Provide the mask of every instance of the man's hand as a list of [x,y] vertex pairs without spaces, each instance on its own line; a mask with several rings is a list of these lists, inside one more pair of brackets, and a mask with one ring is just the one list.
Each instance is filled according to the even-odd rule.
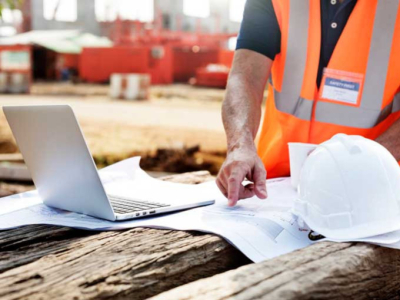
[[[250,198],[255,195],[259,198],[263,199],[267,198],[266,179],[266,173],[265,168],[255,149],[250,147],[249,149],[236,149],[229,153],[226,160],[221,168],[216,182],[220,190],[228,199],[228,205],[232,206],[236,205],[237,201],[241,199]],[[252,183],[245,186],[242,183],[246,179],[254,183]]]
[[[265,56],[247,49],[240,49],[235,52],[234,59],[228,81],[226,94],[222,107],[222,118],[227,138],[227,147],[228,151],[227,158],[222,167],[218,175],[217,184],[219,188],[227,198],[230,206],[234,206],[238,200],[251,197],[255,195],[262,199],[267,198],[266,183],[266,172],[263,164],[257,153],[254,142],[260,122],[261,116],[261,106],[263,98],[266,81],[271,71],[272,61]],[[253,183],[245,186],[241,185],[245,178]]]

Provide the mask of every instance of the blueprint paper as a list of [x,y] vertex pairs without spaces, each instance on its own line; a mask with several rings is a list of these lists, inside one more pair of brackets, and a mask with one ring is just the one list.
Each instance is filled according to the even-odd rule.
[[[398,243],[396,242],[400,242],[400,231],[393,231],[395,232],[391,232],[375,236],[364,238],[351,240],[353,242],[365,242],[384,245]],[[346,242],[350,240],[343,240],[342,240],[330,239],[330,241],[341,242]]]
[[400,250],[400,242],[397,242],[392,244],[377,243],[373,243],[380,246],[389,248],[398,249]]
[[[269,197],[265,200],[261,200],[256,197],[250,199],[239,201],[235,207],[228,207],[226,199],[219,191],[214,181],[196,185],[190,185],[160,181],[151,177],[139,168],[140,157],[136,157],[118,163],[103,169],[99,173],[106,190],[109,194],[118,194],[128,197],[145,197],[151,194],[158,197],[161,201],[167,197],[199,197],[199,199],[215,199],[217,203],[208,206],[147,218],[126,221],[112,222],[84,215],[48,207],[43,204],[37,192],[33,191],[0,199],[0,230],[9,229],[32,224],[44,224],[64,226],[88,230],[120,230],[138,227],[184,230],[195,230],[219,235],[243,252],[250,259],[257,263],[307,246],[313,243],[308,237],[310,230],[305,226],[299,226],[297,219],[291,212],[292,203],[297,193],[292,187],[289,178],[272,179],[267,181],[267,185]],[[400,231],[380,236],[370,238],[372,242],[382,244],[392,244],[400,242]]]

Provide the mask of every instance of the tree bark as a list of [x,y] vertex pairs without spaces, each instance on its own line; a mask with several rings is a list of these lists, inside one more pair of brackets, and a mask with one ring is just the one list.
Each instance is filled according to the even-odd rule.
[[161,294],[151,299],[156,300],[211,299],[346,299],[398,299],[400,295],[400,251],[368,244],[354,243],[337,243],[323,242],[261,263],[248,265],[241,268],[191,283]]

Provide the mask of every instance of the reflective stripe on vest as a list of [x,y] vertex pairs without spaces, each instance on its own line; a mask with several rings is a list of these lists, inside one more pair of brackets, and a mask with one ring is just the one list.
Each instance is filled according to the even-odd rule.
[[306,104],[301,104],[298,99],[301,92],[307,57],[308,39],[309,6],[309,1],[291,0],[289,8],[289,17],[288,38],[285,63],[285,67],[283,75],[282,90],[280,93],[275,94],[275,103],[278,110],[297,116],[297,109],[302,110],[301,106],[304,105],[309,106]]
[[[359,128],[371,128],[387,118],[391,113],[400,112],[400,93],[397,93],[389,104],[385,108],[377,110],[359,109],[361,108],[334,104],[329,102],[321,102],[317,105],[324,104],[324,111],[320,112],[319,118],[316,118],[317,121]],[[301,120],[310,120],[311,117],[314,100],[308,100],[298,96],[297,105],[292,114]],[[281,94],[274,89],[274,97]],[[370,120],[375,120],[374,124],[371,127]],[[324,121],[321,121],[321,114],[323,117]]]
[[[318,101],[315,110],[315,121],[358,128],[372,128],[392,113],[400,110],[400,94],[396,95],[390,104],[381,109],[391,48],[399,2],[398,0],[378,1],[375,17],[365,78],[360,107],[356,107],[330,102]],[[307,56],[309,1],[290,0],[287,51],[281,92],[275,91],[274,95],[276,107],[279,111],[293,115],[304,120],[311,120],[314,100],[299,97],[301,92]]]

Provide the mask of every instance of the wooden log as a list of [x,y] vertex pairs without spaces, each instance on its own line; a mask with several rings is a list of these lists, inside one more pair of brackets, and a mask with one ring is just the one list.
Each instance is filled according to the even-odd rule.
[[[236,268],[250,262],[241,253],[219,237],[201,233],[137,228],[124,231],[112,231],[99,233],[52,226],[29,226],[18,229],[0,232],[0,299],[98,299],[102,298],[129,299],[144,299],[183,284]],[[208,172],[198,172],[190,174],[167,178],[179,182],[199,183],[212,179]]]
[[28,191],[35,189],[34,188],[33,184],[21,184],[12,183],[0,182],[0,197],[3,197],[12,195],[18,193],[22,193]]
[[151,300],[216,299],[353,299],[398,299],[400,288],[400,251],[368,244],[354,243],[335,243],[323,242],[261,263],[248,265],[241,268],[191,283],[156,296]]
[[20,163],[24,161],[21,153],[1,153],[0,156],[0,162],[20,162]]
[[166,176],[160,179],[166,181],[179,183],[192,184],[197,184],[211,180],[213,178],[208,171],[197,171],[195,172],[187,173],[174,175]]
[[18,181],[21,182],[32,182],[32,178],[30,173],[26,165],[22,163],[0,163],[0,180]]

